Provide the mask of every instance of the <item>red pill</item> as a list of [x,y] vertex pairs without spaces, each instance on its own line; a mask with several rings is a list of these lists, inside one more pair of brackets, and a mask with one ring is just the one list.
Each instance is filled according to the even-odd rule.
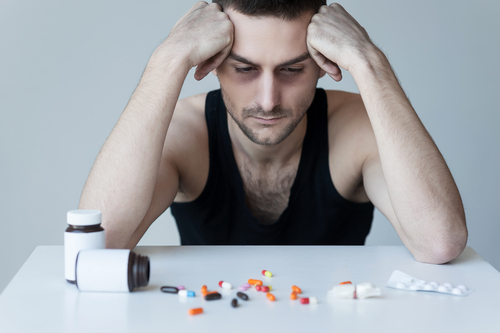
[[256,285],[255,288],[257,291],[261,291],[262,287],[260,285]]
[[262,286],[261,289],[262,292],[267,292],[265,293],[269,292],[269,287],[265,286]]
[[301,305],[302,304],[309,304],[309,298],[300,298]]

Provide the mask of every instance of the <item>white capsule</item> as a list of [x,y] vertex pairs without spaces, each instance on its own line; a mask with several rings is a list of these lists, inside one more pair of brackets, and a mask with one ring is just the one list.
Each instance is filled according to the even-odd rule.
[[396,285],[396,288],[401,289],[406,289],[407,287],[407,285],[406,284],[402,282],[398,282]]
[[381,288],[377,287],[371,283],[365,282],[366,283],[361,283],[356,286],[356,294],[358,299],[364,299],[370,297],[380,296],[381,294]]
[[458,295],[463,295],[464,291],[463,293],[463,290],[457,287],[458,288],[453,288],[451,292],[453,293],[451,294]]
[[178,295],[181,297],[195,297],[195,293],[193,291],[183,290],[179,290]]
[[318,302],[317,297],[309,297],[309,304],[317,304]]
[[331,293],[328,294],[332,296],[335,298],[349,299],[353,299],[354,298],[355,286],[351,284],[346,284],[342,285],[334,286]]
[[222,288],[225,289],[232,289],[232,285],[228,282],[222,282],[221,285]]

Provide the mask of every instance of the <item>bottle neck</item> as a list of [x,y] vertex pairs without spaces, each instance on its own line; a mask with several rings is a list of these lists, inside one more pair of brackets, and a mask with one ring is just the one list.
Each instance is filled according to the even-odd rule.
[[140,254],[136,254],[132,251],[130,251],[129,261],[128,266],[128,278],[129,292],[136,288],[148,286],[150,275],[150,262],[148,256],[141,256]]
[[100,224],[92,225],[81,226],[77,225],[71,225],[71,223],[65,231],[67,232],[80,233],[88,233],[93,232],[104,231]]

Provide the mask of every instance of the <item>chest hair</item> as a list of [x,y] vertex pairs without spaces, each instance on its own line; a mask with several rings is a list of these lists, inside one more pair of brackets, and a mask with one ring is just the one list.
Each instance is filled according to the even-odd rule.
[[288,205],[291,189],[297,173],[298,165],[298,159],[296,162],[283,167],[279,167],[270,166],[262,168],[253,168],[247,163],[240,163],[238,166],[242,180],[245,193],[245,201],[247,206],[255,217],[263,224],[271,224],[277,221],[282,213]]

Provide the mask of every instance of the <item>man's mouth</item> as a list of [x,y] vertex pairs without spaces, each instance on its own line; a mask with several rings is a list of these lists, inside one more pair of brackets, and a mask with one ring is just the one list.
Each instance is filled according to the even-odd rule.
[[255,117],[254,117],[259,123],[267,125],[271,125],[276,123],[280,120],[284,118],[284,117],[267,118]]

